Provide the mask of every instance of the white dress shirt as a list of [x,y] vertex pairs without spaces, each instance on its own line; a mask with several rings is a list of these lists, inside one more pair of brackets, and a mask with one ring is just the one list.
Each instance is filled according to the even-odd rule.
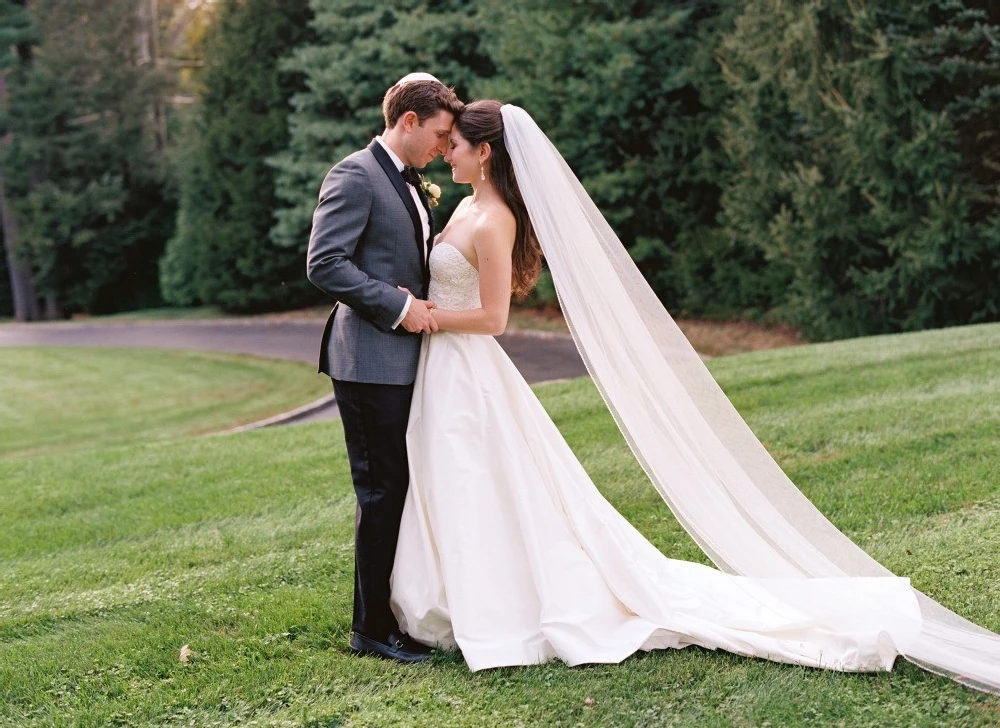
[[[426,248],[430,230],[428,214],[419,196],[417,189],[411,184],[407,183],[408,188],[414,201],[420,219],[423,236],[422,245],[424,260],[426,260],[427,252]],[[381,136],[380,134],[374,138],[385,150],[397,169],[401,173],[405,166]],[[413,298],[411,294],[407,299],[399,316],[392,326],[394,330],[400,324],[407,314]]]

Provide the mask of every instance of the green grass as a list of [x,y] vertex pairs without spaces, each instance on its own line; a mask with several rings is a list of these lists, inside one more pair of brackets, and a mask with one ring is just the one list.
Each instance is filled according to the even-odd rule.
[[0,348],[0,457],[76,448],[96,449],[105,445],[142,442],[215,431],[255,421],[302,405],[329,392],[329,380],[319,376],[304,364],[214,353],[122,349],[37,348]]
[[211,319],[222,318],[230,316],[216,306],[172,307],[164,307],[143,309],[93,317],[93,320],[103,322],[126,321],[168,320]]
[[[976,693],[901,661],[890,674],[853,675],[798,668],[696,649],[639,655],[617,666],[508,668],[471,674],[456,655],[441,656],[428,665],[406,666],[349,656],[354,502],[339,423],[321,423],[217,438],[134,439],[127,443],[36,454],[14,453],[0,460],[0,724],[19,725],[534,725],[994,725],[1000,722],[1000,698]],[[710,367],[751,424],[793,478],[832,520],[878,559],[948,606],[992,629],[1000,629],[1000,373],[1000,326],[993,325],[795,348],[715,359]],[[605,495],[671,557],[705,560],[648,484],[588,380],[540,386],[539,395]],[[197,653],[189,665],[177,660],[184,643]]]

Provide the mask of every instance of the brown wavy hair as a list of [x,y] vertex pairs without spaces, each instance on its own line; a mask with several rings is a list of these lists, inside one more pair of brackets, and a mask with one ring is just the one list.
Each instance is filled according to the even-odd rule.
[[383,115],[387,129],[395,127],[400,117],[408,111],[414,111],[417,115],[420,124],[441,110],[445,110],[456,116],[463,106],[452,89],[436,81],[422,80],[394,86],[387,90],[383,100]]
[[485,166],[489,179],[515,217],[516,223],[516,235],[512,258],[512,295],[519,300],[524,299],[534,287],[542,271],[542,252],[517,183],[511,159],[504,140],[504,129],[500,102],[493,100],[480,100],[465,105],[456,117],[455,123],[461,135],[473,146],[485,142],[489,142],[492,153]]

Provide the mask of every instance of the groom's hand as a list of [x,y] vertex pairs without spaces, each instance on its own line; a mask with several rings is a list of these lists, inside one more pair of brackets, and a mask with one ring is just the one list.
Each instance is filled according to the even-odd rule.
[[406,315],[401,323],[406,330],[412,333],[434,333],[438,331],[438,325],[429,310],[434,304],[414,298]]
[[[429,310],[436,305],[430,301],[424,301],[413,297],[406,315],[400,324],[410,333],[434,333],[438,331],[438,325]],[[396,286],[401,290],[412,296],[411,292],[403,286]]]

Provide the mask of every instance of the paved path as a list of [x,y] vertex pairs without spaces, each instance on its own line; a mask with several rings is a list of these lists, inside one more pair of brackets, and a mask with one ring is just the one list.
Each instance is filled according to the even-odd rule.
[[[315,363],[325,322],[317,319],[273,319],[257,317],[209,320],[118,322],[71,322],[0,325],[0,346],[49,346],[137,347],[206,350],[248,354],[263,357]],[[533,383],[581,376],[587,373],[572,340],[567,334],[510,331],[497,339],[528,382]],[[300,422],[336,417],[336,406],[327,404],[299,414],[293,421]]]

